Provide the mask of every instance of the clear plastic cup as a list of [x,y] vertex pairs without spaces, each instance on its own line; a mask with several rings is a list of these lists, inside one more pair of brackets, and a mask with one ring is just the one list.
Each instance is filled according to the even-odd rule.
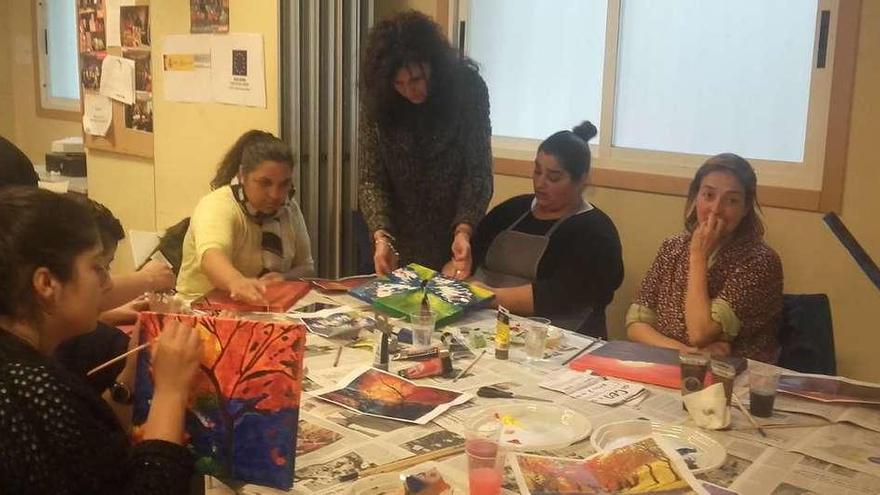
[[435,324],[435,318],[433,313],[419,313],[411,315],[411,322],[413,338],[413,347],[420,348],[428,347],[431,345]]
[[529,362],[544,360],[547,338],[550,326],[550,320],[542,317],[529,317],[526,322],[525,347],[526,358]]

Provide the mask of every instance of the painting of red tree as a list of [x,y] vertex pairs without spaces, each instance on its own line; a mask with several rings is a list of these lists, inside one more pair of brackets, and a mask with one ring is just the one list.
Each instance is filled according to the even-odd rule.
[[356,370],[354,378],[342,380],[346,384],[333,390],[316,392],[317,397],[362,413],[416,423],[425,423],[450,407],[467,401],[471,398],[470,394],[434,387],[419,385],[393,374],[372,368],[364,370]]
[[[170,315],[154,313],[140,313],[141,340],[145,342],[155,339],[161,331],[165,320],[172,318],[194,325],[203,340],[203,357],[186,414],[186,429],[188,445],[195,455],[197,471],[224,479],[252,483],[286,489],[292,487],[305,338],[305,326],[286,320],[266,320],[256,321],[208,316]],[[136,427],[145,422],[153,392],[149,353],[143,352],[139,357],[135,395],[134,423]]]

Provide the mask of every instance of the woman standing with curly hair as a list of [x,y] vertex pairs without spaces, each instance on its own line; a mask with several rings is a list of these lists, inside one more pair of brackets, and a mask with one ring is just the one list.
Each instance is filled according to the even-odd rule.
[[360,86],[362,106],[359,134],[360,172],[359,203],[375,242],[374,263],[377,274],[384,274],[403,264],[414,262],[439,270],[452,258],[446,269],[447,275],[462,279],[471,273],[470,239],[473,228],[483,216],[492,194],[492,180],[488,91],[473,62],[461,56],[448,42],[437,24],[423,14],[411,10],[379,23],[370,32],[362,65]]

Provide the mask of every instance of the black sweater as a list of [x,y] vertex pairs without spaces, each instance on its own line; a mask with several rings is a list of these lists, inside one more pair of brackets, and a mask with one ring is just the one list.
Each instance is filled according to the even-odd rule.
[[[577,214],[565,220],[551,236],[548,246],[538,266],[537,278],[533,284],[534,310],[535,315],[552,319],[561,315],[569,315],[580,312],[589,307],[596,311],[602,311],[612,301],[614,292],[623,281],[623,269],[621,243],[615,225],[605,213],[595,207],[588,211]],[[497,235],[509,227],[524,213],[530,210],[534,195],[530,194],[511,198],[492,209],[478,226],[472,240],[472,250],[475,269],[482,265],[490,245]],[[538,220],[530,212],[514,230],[530,234],[543,235],[555,224],[556,220]]]
[[194,463],[187,449],[179,445],[157,440],[144,441],[132,447],[127,436],[109,406],[84,382],[63,369],[14,336],[0,329],[0,494],[148,494],[167,495],[188,493]]

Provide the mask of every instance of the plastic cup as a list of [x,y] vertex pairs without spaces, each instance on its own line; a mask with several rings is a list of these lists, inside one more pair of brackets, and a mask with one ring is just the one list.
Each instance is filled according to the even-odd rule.
[[728,406],[730,405],[734,382],[736,375],[736,371],[734,367],[727,362],[716,360],[711,360],[710,369],[715,383],[722,383],[725,391],[726,400]]
[[525,347],[526,359],[529,361],[538,361],[543,360],[545,352],[548,333],[550,324],[550,320],[542,317],[531,317],[527,319],[525,338]]
[[411,319],[413,338],[413,347],[420,348],[429,347],[432,341],[432,337],[434,332],[435,320],[433,313],[419,313],[411,315]]
[[468,468],[469,490],[472,495],[500,495],[503,479],[504,455],[500,443],[502,424],[492,419],[469,424],[465,432],[465,449],[468,460]]
[[[709,358],[705,354],[682,351],[679,354],[681,377],[681,392],[682,396],[702,390],[709,361]],[[686,405],[683,403],[683,409],[687,409]]]
[[773,409],[780,373],[780,371],[772,368],[757,368],[749,370],[750,402],[750,412],[753,416],[765,418],[772,416]]

